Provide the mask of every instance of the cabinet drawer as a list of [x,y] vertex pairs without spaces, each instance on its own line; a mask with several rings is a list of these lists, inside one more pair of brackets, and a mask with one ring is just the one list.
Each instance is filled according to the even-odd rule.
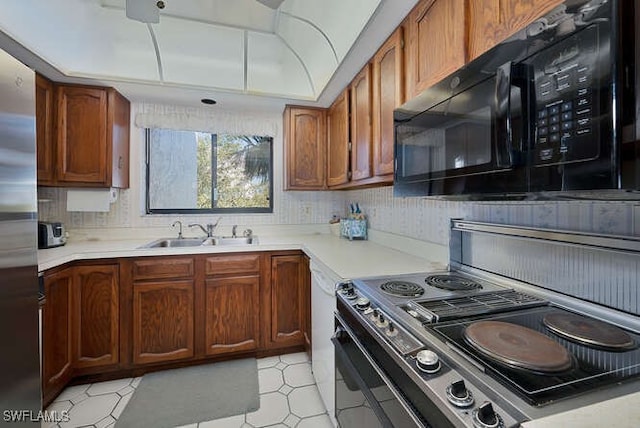
[[258,272],[260,267],[260,256],[256,254],[238,254],[236,255],[228,255],[212,257],[208,257],[206,260],[206,275],[232,274],[237,273],[241,273]]
[[157,260],[156,258],[148,260],[137,260],[133,262],[132,276],[134,280],[149,279],[175,278],[178,277],[192,277],[194,274],[194,258],[170,258]]

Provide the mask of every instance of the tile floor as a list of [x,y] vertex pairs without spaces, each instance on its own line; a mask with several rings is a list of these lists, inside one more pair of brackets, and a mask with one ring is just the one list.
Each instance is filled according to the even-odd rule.
[[[321,399],[311,371],[311,363],[304,352],[257,359],[259,381],[260,407],[256,412],[188,425],[180,428],[237,428],[270,427],[325,428],[333,428]],[[129,378],[117,380],[69,387],[62,392],[47,410],[69,411],[69,422],[56,424],[43,423],[41,428],[112,428],[131,397],[141,378]]]

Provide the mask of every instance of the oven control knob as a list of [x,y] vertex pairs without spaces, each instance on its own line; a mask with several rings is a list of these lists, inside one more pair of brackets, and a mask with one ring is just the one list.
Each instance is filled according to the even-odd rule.
[[446,396],[450,403],[457,407],[471,407],[474,403],[474,399],[472,393],[467,389],[465,384],[463,380],[460,380],[453,383],[447,387],[446,392]]
[[350,287],[346,289],[346,297],[349,299],[355,299],[357,296],[355,292],[355,289],[351,287]]
[[370,302],[368,298],[364,297],[361,297],[357,299],[355,303],[356,308],[360,310],[364,310],[368,308],[370,306]]
[[500,428],[504,427],[504,425],[501,417],[495,412],[491,403],[487,401],[483,403],[480,407],[474,410],[472,415],[474,427],[479,428]]
[[384,314],[380,313],[376,321],[376,325],[380,328],[385,328],[388,326],[388,322],[385,317]]
[[389,337],[394,337],[398,335],[398,331],[395,327],[390,321],[387,328],[386,335]]
[[432,351],[428,350],[420,350],[416,355],[416,364],[418,369],[423,372],[428,374],[432,374],[437,372],[440,370],[441,366],[438,355]]

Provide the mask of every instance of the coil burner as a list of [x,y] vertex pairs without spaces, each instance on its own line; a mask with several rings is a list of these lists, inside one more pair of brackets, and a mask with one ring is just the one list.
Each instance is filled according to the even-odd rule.
[[390,281],[383,283],[380,287],[382,291],[390,295],[402,297],[421,297],[424,293],[424,288],[420,285],[416,283],[412,282],[404,281]]
[[428,285],[446,290],[455,291],[464,291],[482,289],[482,285],[472,280],[456,275],[431,275],[426,278],[425,281]]

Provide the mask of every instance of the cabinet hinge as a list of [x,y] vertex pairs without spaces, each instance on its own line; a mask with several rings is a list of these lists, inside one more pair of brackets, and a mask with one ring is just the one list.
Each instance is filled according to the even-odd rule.
[[348,144],[348,150],[351,151],[352,149],[352,142],[349,141]]
[[352,176],[352,172],[350,170],[349,172],[348,170],[347,175],[348,180],[351,180]]

